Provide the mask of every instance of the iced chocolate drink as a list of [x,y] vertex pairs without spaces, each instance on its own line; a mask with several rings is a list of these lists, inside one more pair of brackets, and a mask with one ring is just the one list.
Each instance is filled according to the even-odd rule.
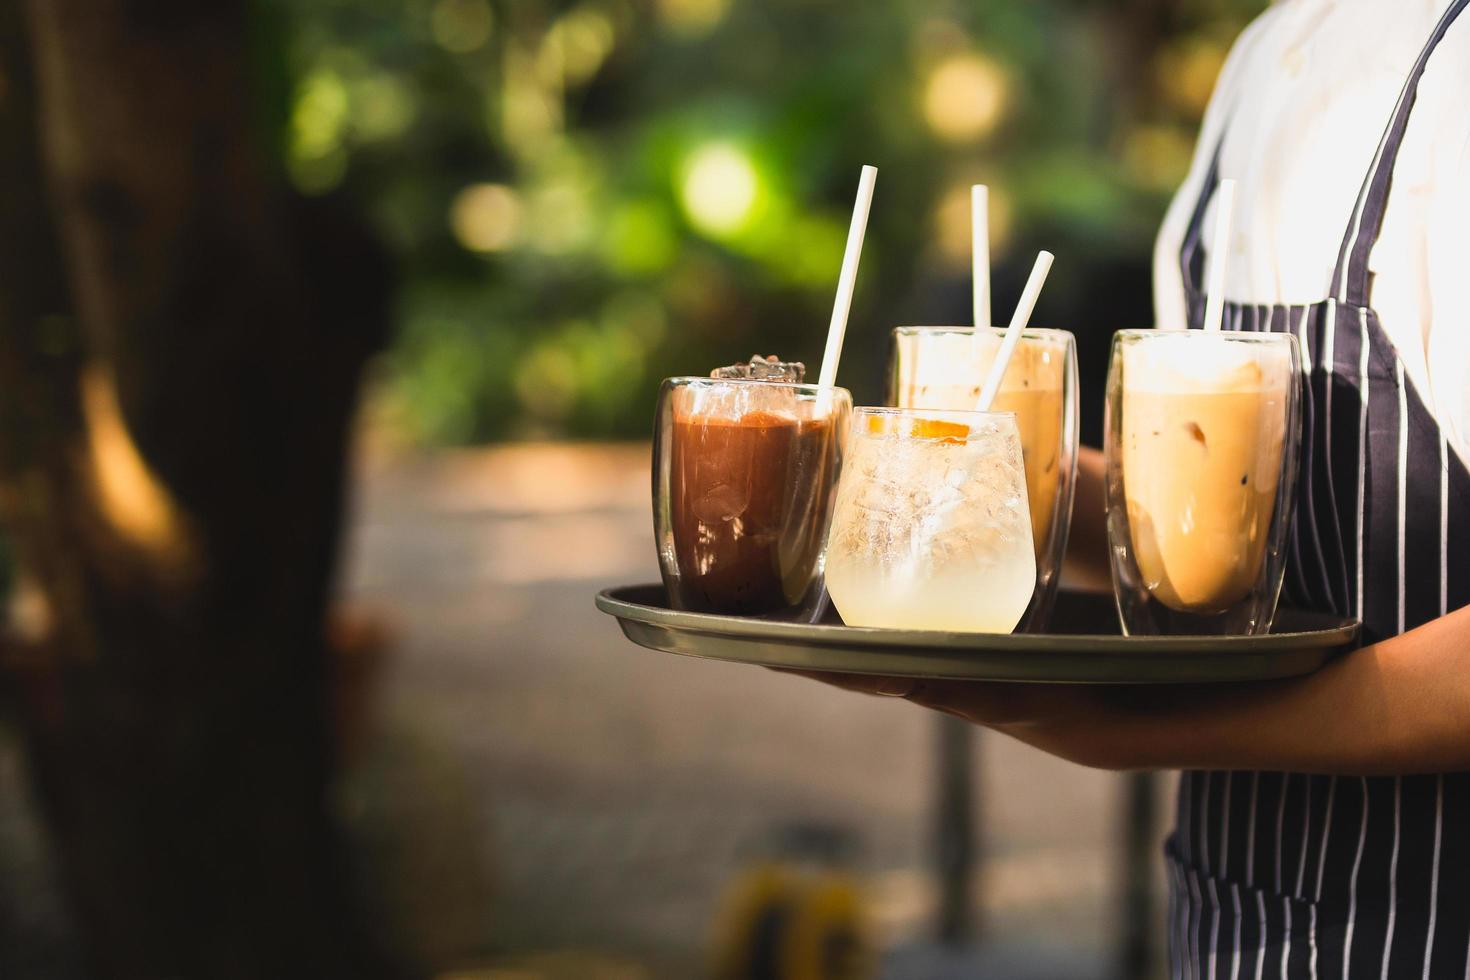
[[674,608],[725,614],[815,619],[824,602],[822,575],[827,530],[851,403],[848,392],[790,382],[727,377],[669,379],[661,393],[658,437],[655,448],[655,518],[663,576]]
[[[992,407],[993,411],[1014,413],[1022,450],[1037,566],[1037,597],[1025,620],[1029,628],[1039,628],[1054,591],[1070,519],[1077,447],[1074,343],[1070,332],[1027,329],[1014,353]],[[963,411],[973,410],[1004,336],[1004,330],[939,327],[907,327],[894,330],[890,366],[889,402],[899,407]]]
[[1135,632],[1217,631],[1248,632],[1268,628],[1281,581],[1281,557],[1297,448],[1299,366],[1294,338],[1284,334],[1208,334],[1198,331],[1131,331],[1118,334],[1109,389],[1109,502],[1116,577],[1125,621],[1133,608]]
[[828,511],[825,489],[830,487],[835,460],[832,423],[826,419],[799,419],[758,410],[734,420],[706,415],[679,415],[676,410],[672,447],[672,530],[679,571],[676,602],[687,609],[757,616],[798,606],[816,584]]

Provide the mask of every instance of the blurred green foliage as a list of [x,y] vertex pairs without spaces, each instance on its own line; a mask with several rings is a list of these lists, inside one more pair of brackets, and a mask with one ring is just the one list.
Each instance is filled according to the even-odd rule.
[[[968,316],[968,184],[991,183],[997,318],[1007,312],[1038,245],[1060,257],[1036,320],[1076,329],[1117,316],[1146,316],[1146,271],[1156,222],[1188,163],[1198,119],[1230,40],[1263,5],[1259,0],[983,0],[899,3],[807,0],[280,0],[271,7],[285,45],[282,151],[289,178],[305,194],[337,194],[377,229],[397,259],[401,282],[398,337],[385,366],[382,405],[415,438],[443,444],[535,435],[602,437],[647,434],[657,381],[768,351],[814,363],[819,358],[860,164],[881,169],[841,378],[872,399],[888,326]],[[1095,271],[1122,269],[1127,286],[1099,294]]]

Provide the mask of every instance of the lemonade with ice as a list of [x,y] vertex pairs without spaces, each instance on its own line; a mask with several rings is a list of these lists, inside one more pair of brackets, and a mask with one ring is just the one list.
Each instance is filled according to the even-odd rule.
[[1009,413],[952,412],[862,408],[855,411],[850,454],[840,478],[826,565],[826,581],[831,598],[847,625],[962,632],[1009,633],[1015,628],[1032,597],[1036,568],[1025,474],[1015,417]]

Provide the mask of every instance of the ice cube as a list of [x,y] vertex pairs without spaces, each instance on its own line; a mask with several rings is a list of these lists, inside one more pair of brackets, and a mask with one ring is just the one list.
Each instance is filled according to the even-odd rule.
[[739,379],[799,383],[804,380],[805,367],[803,362],[783,362],[774,355],[765,356],[753,355],[749,362],[720,367],[711,372],[711,377],[717,379]]

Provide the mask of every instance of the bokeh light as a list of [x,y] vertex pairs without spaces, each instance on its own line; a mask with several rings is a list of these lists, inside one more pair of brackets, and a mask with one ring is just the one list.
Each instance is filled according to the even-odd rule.
[[[962,182],[947,189],[939,200],[934,212],[933,227],[934,252],[941,267],[949,273],[968,276],[971,269],[972,219],[971,184]],[[991,261],[1007,256],[1012,238],[1012,207],[1009,195],[990,180],[988,220]]]
[[413,123],[418,110],[412,89],[400,79],[388,73],[373,73],[356,82],[350,91],[352,133],[365,143],[396,139]]
[[1001,119],[1007,106],[1009,81],[1005,72],[995,61],[976,53],[952,55],[939,62],[928,75],[922,94],[922,115],[936,135],[950,142],[965,142],[980,139],[992,132]]
[[526,242],[532,249],[546,256],[563,256],[578,252],[594,243],[598,211],[591,199],[591,189],[573,176],[563,176],[548,181],[532,190],[527,200]]
[[490,38],[494,24],[494,16],[488,0],[437,0],[432,9],[430,19],[431,30],[435,41],[446,50],[455,53],[468,53],[482,48]]
[[1194,116],[1202,115],[1228,51],[1228,40],[1209,37],[1192,37],[1181,39],[1161,50],[1154,66],[1155,87],[1160,97],[1172,107]]
[[[519,156],[529,158],[543,151],[561,131],[563,116],[561,93],[549,83],[545,72],[538,70],[538,59],[521,46],[513,45],[505,50],[501,105],[500,126],[507,148]],[[554,80],[558,87],[561,81],[558,75]]]
[[661,22],[673,33],[687,37],[695,37],[707,34],[720,24],[728,12],[731,0],[657,0],[657,9]]
[[[398,339],[385,371],[404,430],[433,443],[541,435],[642,437],[656,380],[769,349],[816,359],[841,258],[858,166],[871,162],[883,170],[854,307],[854,328],[942,312],[969,274],[968,183],[981,178],[992,186],[992,255],[998,277],[1013,276],[1021,242],[1069,256],[1066,268],[1084,270],[1095,255],[1145,270],[1157,216],[1188,162],[1193,130],[1229,39],[1257,0],[1219,0],[1186,6],[1163,34],[1126,45],[1066,4],[833,6],[832,0],[781,0],[738,6],[728,0],[334,0],[290,6],[291,42],[284,162],[291,183],[304,194],[333,194],[369,222],[396,260],[403,285]],[[854,343],[843,364],[856,380],[879,375],[882,346]],[[1082,281],[1059,277],[1047,288],[1047,303],[1072,304]],[[605,314],[612,297],[642,296],[639,314]],[[624,366],[608,373],[577,344]]]
[[583,85],[596,74],[614,48],[616,36],[613,22],[604,11],[585,6],[571,11],[558,20],[546,34],[541,50],[539,67],[543,74],[557,74],[565,85]]
[[519,239],[522,216],[522,206],[518,193],[503,184],[481,183],[464,188],[454,199],[450,212],[450,226],[457,241],[466,249],[478,252],[500,252],[512,247]]
[[341,76],[334,70],[324,67],[308,75],[300,81],[290,120],[287,167],[293,183],[303,193],[318,194],[333,190],[343,178],[347,164],[347,153],[342,143],[350,117],[350,104],[347,88]]
[[306,158],[325,156],[339,145],[349,116],[349,100],[346,86],[338,73],[330,69],[323,69],[313,73],[302,80],[291,120],[292,152]]
[[701,232],[715,239],[728,238],[746,227],[754,215],[761,186],[760,176],[749,154],[733,143],[713,142],[698,147],[690,156],[684,165],[679,187],[680,201],[692,225]]
[[1124,145],[1124,162],[1129,172],[1140,185],[1159,190],[1169,190],[1181,183],[1188,173],[1193,156],[1193,133],[1175,125],[1139,125],[1126,134]]

